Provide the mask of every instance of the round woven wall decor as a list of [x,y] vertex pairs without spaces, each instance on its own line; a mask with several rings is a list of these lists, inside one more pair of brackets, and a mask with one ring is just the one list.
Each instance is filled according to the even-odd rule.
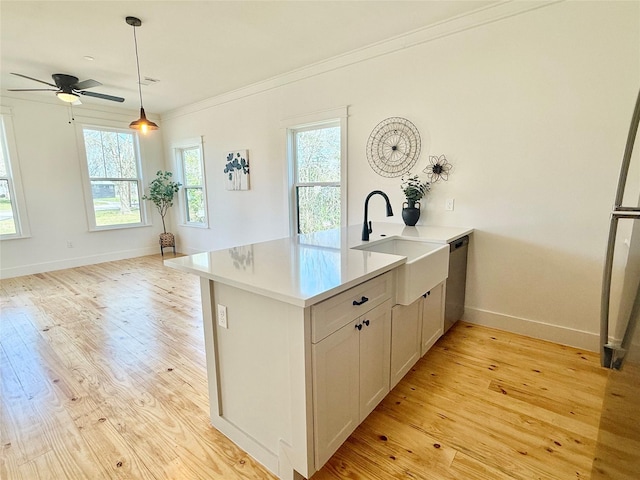
[[372,169],[381,176],[388,177],[398,177],[409,171],[417,162],[421,148],[421,139],[418,131],[414,124],[408,120],[400,117],[390,117],[379,123],[373,130],[368,140],[367,147],[367,158]]

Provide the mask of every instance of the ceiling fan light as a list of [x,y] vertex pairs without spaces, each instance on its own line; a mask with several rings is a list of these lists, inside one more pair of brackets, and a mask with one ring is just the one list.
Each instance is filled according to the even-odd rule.
[[61,91],[56,94],[59,99],[65,102],[72,103],[79,99],[79,95],[72,93]]
[[130,123],[129,128],[141,131],[145,133],[150,130],[158,130],[159,128],[157,124],[147,119],[145,113],[144,108],[141,107],[140,112],[140,118]]

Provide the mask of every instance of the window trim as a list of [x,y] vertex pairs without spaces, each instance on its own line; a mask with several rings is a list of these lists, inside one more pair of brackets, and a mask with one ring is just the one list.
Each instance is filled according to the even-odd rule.
[[16,228],[16,233],[10,234],[0,235],[0,241],[25,238],[31,238],[30,224],[28,217],[21,173],[20,163],[13,125],[13,118],[11,108],[0,106],[0,135],[4,136],[6,167],[8,171],[7,179],[9,184],[9,190],[12,197],[12,205],[14,220]]
[[[87,123],[77,123],[77,140],[82,166],[82,175],[85,210],[88,224],[88,228],[90,232],[108,231],[112,230],[137,228],[150,226],[146,203],[142,198],[144,194],[144,173],[142,165],[139,136],[137,132],[134,132],[127,128],[112,125]],[[96,222],[91,182],[96,180],[90,177],[89,172],[89,168],[84,136],[84,129],[91,129],[110,132],[133,134],[134,144],[134,152],[136,159],[136,163],[138,174],[137,178],[100,178],[100,180],[137,181],[138,188],[140,211],[140,222],[134,223],[98,226]]]
[[[201,137],[197,139],[186,140],[173,144],[172,147],[174,154],[174,158],[179,181],[182,185],[182,190],[178,195],[178,204],[180,212],[180,226],[187,227],[209,229],[209,217],[207,196],[206,175],[204,152],[204,139]],[[189,150],[194,148],[198,148],[200,152],[200,159],[202,175],[202,183],[200,187],[186,186],[186,182],[184,170],[184,160],[182,154],[185,150]],[[187,189],[200,188],[202,192],[204,207],[205,222],[192,222],[188,221],[188,212]]]
[[[348,163],[347,154],[347,107],[340,108],[294,117],[281,122],[286,131],[286,141],[288,177],[289,227],[291,237],[298,235],[298,228],[297,187],[304,186],[339,186],[341,198],[340,227],[343,228],[347,226],[347,167]],[[296,183],[296,167],[294,159],[295,147],[295,134],[300,131],[311,130],[331,126],[340,126],[340,153],[341,157],[340,182],[328,182]]]

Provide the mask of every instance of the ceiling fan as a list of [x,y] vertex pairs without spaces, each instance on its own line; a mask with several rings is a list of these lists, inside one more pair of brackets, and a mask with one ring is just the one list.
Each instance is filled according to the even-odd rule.
[[117,102],[124,102],[124,98],[88,91],[86,89],[102,85],[100,82],[90,79],[79,82],[77,77],[65,74],[61,74],[57,73],[52,75],[54,84],[24,75],[17,73],[11,73],[14,75],[44,84],[55,88],[41,89],[8,89],[8,91],[52,91],[56,92],[57,97],[63,101],[70,103],[79,102],[79,95],[83,95]]

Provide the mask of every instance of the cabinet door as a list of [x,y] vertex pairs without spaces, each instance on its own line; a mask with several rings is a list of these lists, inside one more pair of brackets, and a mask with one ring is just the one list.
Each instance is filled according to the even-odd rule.
[[425,354],[443,334],[444,316],[443,301],[444,303],[444,282],[431,290],[423,299],[422,330],[421,355]]
[[361,322],[357,320],[346,325],[320,342],[312,346],[313,376],[313,391],[315,430],[315,454],[316,468],[320,468],[348,437],[359,424],[359,343],[360,331],[355,327]]
[[421,338],[420,334],[421,322],[421,311],[423,298],[421,297],[409,306],[397,305],[393,306],[392,311],[391,348],[391,389],[395,386],[417,361],[420,357]]
[[390,349],[391,327],[391,301],[389,300],[361,317],[360,321],[363,327],[360,333],[360,421],[363,421],[386,395],[389,391],[390,379]]

